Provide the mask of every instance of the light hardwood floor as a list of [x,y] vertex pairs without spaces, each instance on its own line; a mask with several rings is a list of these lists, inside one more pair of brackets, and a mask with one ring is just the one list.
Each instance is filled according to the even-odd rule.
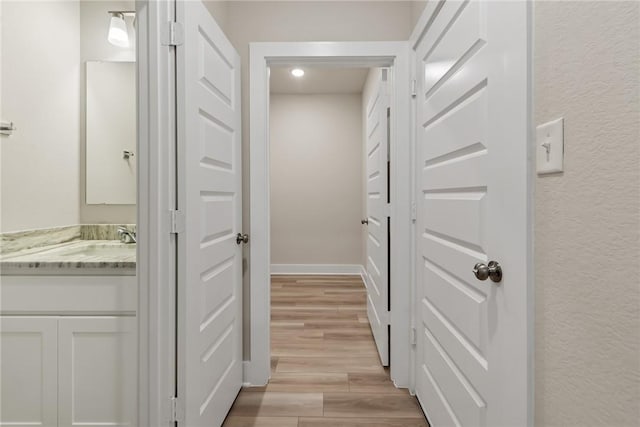
[[429,427],[417,402],[406,390],[396,389],[390,380],[388,370],[381,366],[367,319],[366,308],[366,290],[359,276],[272,276],[271,320],[272,378],[267,386],[246,388],[241,391],[225,422],[224,427]]

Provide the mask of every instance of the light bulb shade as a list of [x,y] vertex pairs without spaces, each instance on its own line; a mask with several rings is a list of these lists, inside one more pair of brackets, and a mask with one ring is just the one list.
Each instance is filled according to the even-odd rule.
[[295,77],[300,77],[304,76],[305,73],[304,70],[303,70],[299,68],[294,68],[296,69],[291,70],[291,74]]
[[129,47],[129,39],[127,27],[125,22],[124,17],[121,13],[116,13],[111,15],[108,36],[108,41],[113,45],[126,48]]

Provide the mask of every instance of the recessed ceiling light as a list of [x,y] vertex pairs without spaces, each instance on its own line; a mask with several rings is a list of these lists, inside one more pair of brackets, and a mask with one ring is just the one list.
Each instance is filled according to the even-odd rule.
[[304,76],[305,73],[304,70],[303,70],[299,68],[296,68],[291,70],[291,74],[295,77],[300,77]]

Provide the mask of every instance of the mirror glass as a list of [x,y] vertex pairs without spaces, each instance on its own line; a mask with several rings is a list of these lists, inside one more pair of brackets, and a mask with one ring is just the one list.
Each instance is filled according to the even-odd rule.
[[86,69],[86,204],[136,204],[136,111],[135,62],[123,62],[87,61]]

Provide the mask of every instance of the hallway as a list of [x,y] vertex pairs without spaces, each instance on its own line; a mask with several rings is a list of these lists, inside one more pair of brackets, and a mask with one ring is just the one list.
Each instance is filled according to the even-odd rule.
[[267,386],[242,389],[224,425],[224,427],[428,427],[415,398],[403,389],[396,389],[390,380],[388,372],[380,364],[366,314],[366,290],[360,276],[273,276],[271,288],[271,328],[272,378]]

